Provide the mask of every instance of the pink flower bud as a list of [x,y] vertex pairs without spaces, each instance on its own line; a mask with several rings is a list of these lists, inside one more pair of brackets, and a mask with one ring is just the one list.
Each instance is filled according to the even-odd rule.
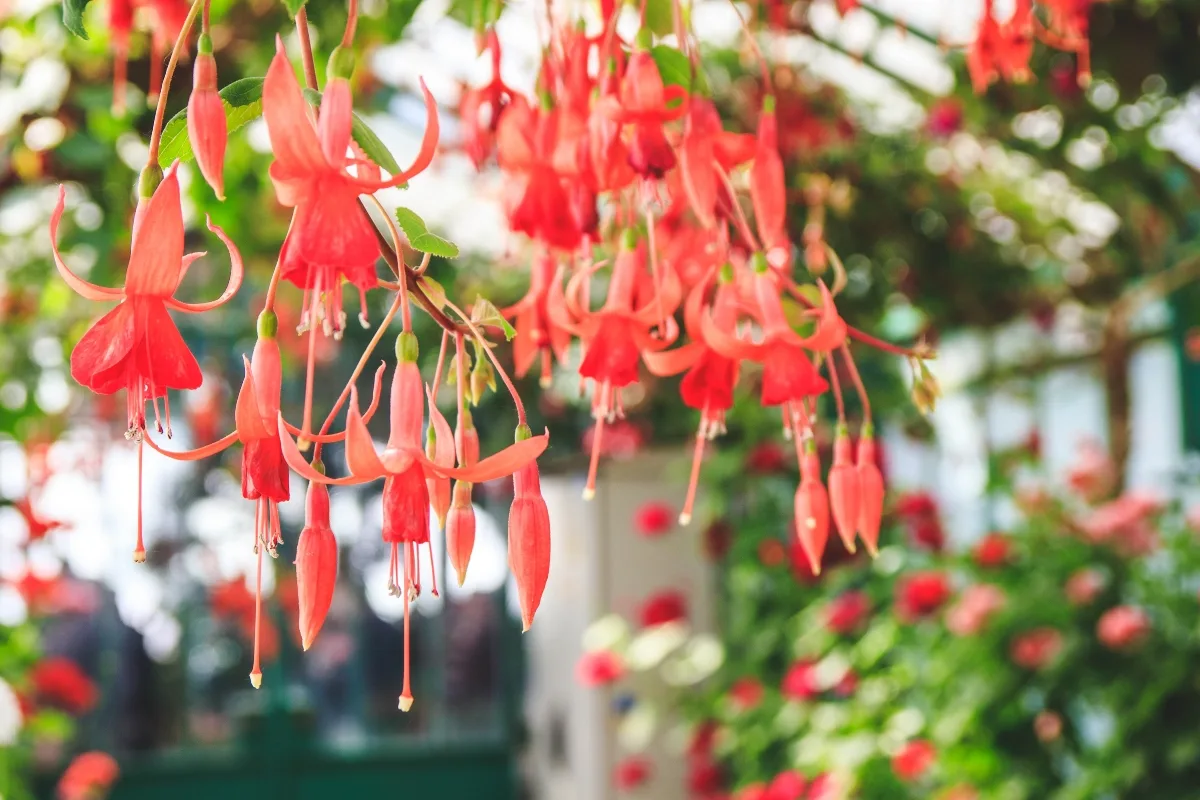
[[850,438],[843,426],[839,425],[834,447],[833,463],[829,473],[829,498],[834,521],[840,537],[848,552],[855,553],[855,536],[859,521],[860,509],[859,474],[853,462]]
[[460,481],[455,484],[453,494],[453,502],[448,515],[446,530],[446,537],[448,557],[457,575],[459,586],[463,585],[475,542],[476,520],[471,500],[472,484]]
[[801,467],[802,479],[795,495],[794,504],[795,524],[799,542],[814,574],[820,574],[821,559],[827,543],[829,528],[829,501],[825,488],[819,480],[819,465],[818,456],[815,450],[805,454]]
[[187,113],[187,123],[189,140],[201,173],[212,188],[219,200],[224,200],[223,168],[227,141],[227,124],[223,103],[217,91],[217,77],[215,60],[211,54],[200,53],[195,58],[193,78],[193,90],[189,99]]
[[508,544],[510,565],[517,583],[524,630],[528,631],[541,600],[549,574],[551,538],[548,510],[541,494],[538,470],[534,461],[514,473],[515,498],[510,511]]
[[296,575],[299,609],[299,628],[304,651],[308,650],[321,628],[331,604],[337,575],[338,550],[336,540],[330,526],[329,493],[324,485],[312,482],[307,493],[305,526],[297,542]]
[[858,475],[859,513],[857,530],[872,557],[878,552],[878,542],[883,510],[884,496],[884,488],[882,475],[876,463],[876,448],[872,433],[864,431],[858,446],[858,458],[856,469]]

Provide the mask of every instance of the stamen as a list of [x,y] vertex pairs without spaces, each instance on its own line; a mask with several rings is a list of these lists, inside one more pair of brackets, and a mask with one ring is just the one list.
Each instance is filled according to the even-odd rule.
[[166,434],[168,438],[172,438],[173,434],[171,422],[171,416],[169,402],[169,394],[164,394],[163,398],[166,424]]
[[[307,449],[307,437],[312,433],[312,410],[314,382],[316,333],[315,328],[310,327],[307,360],[306,386],[301,429],[304,435],[299,445],[301,450]],[[314,290],[312,314],[316,315],[318,293]],[[324,324],[328,325],[327,319]]]
[[434,564],[432,544],[431,542],[427,544],[428,550],[432,586],[431,593],[433,597],[438,597],[439,593],[437,587],[436,572]]
[[406,544],[406,563],[411,562],[410,567],[411,578],[410,583],[413,600],[421,595],[421,589],[419,563],[417,549],[417,545],[411,541]]
[[143,441],[139,438],[138,443],[138,488],[137,511],[137,537],[133,557],[135,563],[144,563],[146,559],[146,553],[143,538],[143,460],[144,446]]
[[[410,681],[410,598],[407,590],[404,594],[404,669],[403,686],[398,705],[399,710],[406,712],[411,709],[413,702]],[[406,584],[410,581],[410,564],[407,547],[404,558],[404,571]]]
[[[256,545],[256,581],[255,604],[254,640],[253,649],[253,666],[249,677],[252,685],[256,689],[261,688],[262,676],[260,658],[260,638],[262,615],[262,549]],[[261,520],[262,512],[262,504],[260,500],[257,509],[257,515]]]
[[696,435],[690,476],[687,493],[683,508],[679,516],[679,524],[684,527],[690,523],[698,484],[700,469],[703,459],[706,437],[703,430],[704,422],[702,421],[701,428]]
[[608,380],[601,386],[601,406],[596,416],[595,430],[592,440],[592,445],[587,482],[583,494],[583,500],[592,500],[595,495],[595,485],[599,459],[602,448],[603,433],[606,420],[604,411],[605,401],[610,391]]
[[547,389],[552,385],[552,355],[549,347],[543,347],[541,350],[541,375],[539,381],[540,388]]

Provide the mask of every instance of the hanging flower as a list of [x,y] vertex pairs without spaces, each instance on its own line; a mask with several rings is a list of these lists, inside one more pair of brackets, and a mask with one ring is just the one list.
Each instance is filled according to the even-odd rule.
[[936,613],[949,598],[951,591],[948,579],[942,573],[931,571],[911,573],[898,581],[896,589],[896,614],[903,622],[913,622]]
[[977,634],[985,627],[992,615],[1003,607],[1006,601],[1004,593],[1000,588],[989,584],[977,584],[969,587],[964,591],[957,603],[948,610],[946,617],[947,629],[958,636],[968,636]]
[[975,547],[973,553],[975,562],[982,568],[996,568],[1004,566],[1009,560],[1011,556],[1011,547],[1008,537],[1000,533],[989,533]]
[[30,676],[31,682],[39,702],[55,706],[76,715],[90,711],[96,704],[99,694],[95,684],[89,676],[71,659],[63,657],[51,657],[38,662],[33,669]]
[[1125,605],[1110,609],[1103,614],[1097,624],[1097,635],[1101,643],[1113,650],[1131,650],[1142,644],[1149,634],[1151,627],[1150,619],[1144,611],[1137,607]]
[[806,780],[802,774],[794,770],[789,770],[780,773],[774,777],[768,786],[764,800],[801,800],[807,787]]
[[742,712],[751,711],[760,704],[764,694],[764,689],[762,685],[757,679],[747,676],[738,679],[730,688],[727,694],[735,709]]

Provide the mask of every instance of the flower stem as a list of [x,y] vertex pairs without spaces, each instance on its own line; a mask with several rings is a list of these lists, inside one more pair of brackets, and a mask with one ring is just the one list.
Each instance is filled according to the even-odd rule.
[[156,107],[149,148],[148,162],[152,164],[157,163],[165,113],[165,108],[170,87],[178,61],[196,18],[206,0],[194,0],[184,21],[171,53],[159,93]]
[[358,10],[358,4],[357,0],[349,0],[348,7],[348,13],[345,30],[341,42],[341,46],[347,48],[351,48],[356,29]]
[[306,8],[302,7],[296,14],[295,22],[301,49],[305,78],[307,87],[315,91],[318,87],[317,76],[312,46],[309,33]]
[[493,352],[486,339],[478,328],[465,313],[447,299],[446,305],[460,317],[481,345],[481,349],[487,354],[509,391],[517,411],[518,417],[518,426],[527,424],[525,409],[524,405],[510,377]]
[[[864,425],[870,425],[872,419],[870,403],[868,396],[855,363],[851,355],[848,344],[843,342],[841,349],[857,391],[864,410]],[[832,354],[831,353],[830,364],[831,373],[836,369],[833,364]]]

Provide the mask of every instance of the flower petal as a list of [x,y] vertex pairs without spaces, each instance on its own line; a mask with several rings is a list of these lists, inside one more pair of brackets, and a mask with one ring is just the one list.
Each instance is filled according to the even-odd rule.
[[264,422],[261,413],[257,400],[257,392],[249,359],[243,354],[245,374],[235,405],[235,424],[239,437],[243,443],[252,440],[268,438],[272,433]]
[[348,467],[352,474],[365,480],[371,480],[384,476],[388,471],[376,452],[375,447],[360,413],[356,387],[352,387],[346,421],[346,444],[345,455]]
[[[188,313],[201,313],[221,306],[233,297],[240,288],[244,275],[244,266],[240,253],[221,228],[214,225],[209,217],[207,223],[209,230],[217,235],[225,245],[230,253],[231,263],[230,275],[225,290],[217,299],[203,303],[187,303],[171,298],[167,300],[167,304],[170,308]],[[183,257],[183,263],[180,274],[180,280],[190,264],[205,253],[193,253]]]
[[327,83],[321,101],[318,122],[318,135],[325,158],[331,166],[340,170],[345,166],[347,150],[351,139],[352,103],[349,81],[344,78],[335,78]]
[[124,295],[121,290],[97,286],[79,277],[69,269],[62,259],[57,245],[58,227],[65,208],[65,187],[60,185],[59,197],[50,221],[50,232],[52,253],[58,272],[71,289],[86,299],[98,301],[120,301]]
[[139,299],[135,298],[127,302],[133,303],[137,312],[136,327],[138,342],[134,354],[137,359],[136,367],[139,375],[153,385],[156,397],[165,394],[165,389],[197,389],[202,384],[203,376],[197,361],[184,340],[162,301],[153,298]]
[[437,103],[422,78],[420,84],[426,107],[426,126],[420,150],[412,164],[405,170],[386,181],[379,182],[359,179],[351,179],[366,193],[373,193],[383,188],[398,186],[403,184],[426,169],[436,153],[440,132]]
[[300,178],[315,171],[327,169],[318,137],[308,113],[308,107],[304,100],[293,68],[286,55],[281,38],[277,37],[277,50],[266,76],[263,87],[263,112],[276,161],[272,171],[277,172],[280,180]]
[[130,304],[122,302],[90,327],[76,345],[71,355],[71,375],[77,382],[101,394],[111,394],[126,387],[128,383],[124,363],[138,340],[135,321],[136,316]]
[[657,376],[662,377],[678,374],[691,367],[704,354],[705,346],[702,342],[691,342],[679,348],[660,352],[653,352],[647,351],[642,353],[643,362],[651,373]]
[[305,459],[288,433],[281,412],[277,422],[283,456],[289,467],[295,472],[307,480],[329,485],[353,485],[367,482],[371,479],[364,479],[353,475],[343,478],[331,478],[315,470]]
[[452,467],[455,462],[455,444],[453,432],[445,418],[437,407],[430,387],[426,385],[426,391],[429,405],[430,423],[434,429],[436,438],[434,462],[440,467]]
[[181,274],[184,245],[184,232],[176,161],[170,168],[139,216],[139,223],[134,232],[131,255],[126,275],[125,292],[127,296],[143,296],[167,298],[176,290]]
[[425,467],[445,477],[476,483],[480,483],[509,475],[538,458],[548,445],[549,435],[548,431],[542,435],[533,437],[516,443],[470,467],[454,468],[440,466],[432,462],[421,453],[414,453]]
[[762,345],[747,342],[723,330],[715,324],[711,312],[707,311],[701,315],[701,334],[706,344],[718,353],[728,358],[739,360],[744,359],[757,361],[762,359],[763,349]]

